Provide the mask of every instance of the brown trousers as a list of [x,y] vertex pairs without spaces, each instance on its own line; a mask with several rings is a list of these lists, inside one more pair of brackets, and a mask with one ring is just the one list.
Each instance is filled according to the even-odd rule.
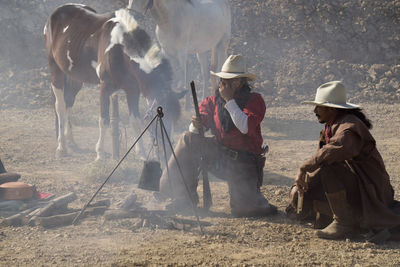
[[[355,216],[359,215],[361,212],[361,198],[358,183],[358,177],[346,163],[342,162],[328,165],[325,165],[310,174],[310,179],[308,183],[308,191],[304,193],[303,213],[299,215],[299,219],[305,219],[309,216],[315,216],[313,211],[321,213],[327,216],[333,216],[326,197],[326,193],[333,193],[345,190],[346,192],[347,200]],[[290,206],[285,210],[289,213],[296,212]]]
[[[190,132],[185,132],[181,137],[175,148],[175,154],[182,173],[181,175],[174,157],[172,155],[168,163],[168,167],[163,172],[160,183],[160,192],[165,195],[174,199],[190,201],[190,196],[197,205],[198,201],[197,189],[199,172],[200,157],[202,152],[206,163],[208,171],[220,178],[228,182],[230,198],[230,205],[232,212],[244,213],[254,215],[261,214],[265,209],[269,208],[269,204],[260,191],[260,173],[264,165],[260,166],[256,158],[247,160],[243,159],[239,159],[235,160],[226,153],[215,139],[211,138],[200,138],[199,134],[194,134]],[[187,189],[185,188],[186,183]]]

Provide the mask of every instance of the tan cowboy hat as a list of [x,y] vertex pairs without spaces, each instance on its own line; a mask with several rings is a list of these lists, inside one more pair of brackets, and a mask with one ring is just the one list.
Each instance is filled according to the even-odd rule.
[[230,55],[224,63],[221,69],[221,72],[216,73],[212,71],[210,71],[211,74],[219,77],[225,79],[230,79],[237,78],[246,77],[250,80],[253,81],[257,79],[257,76],[253,74],[247,72],[247,69],[246,64],[244,58],[240,55]]
[[346,90],[343,84],[339,81],[332,81],[327,83],[323,84],[319,87],[318,87],[314,101],[305,101],[301,104],[309,104],[336,108],[347,109],[355,109],[361,106],[346,102]]

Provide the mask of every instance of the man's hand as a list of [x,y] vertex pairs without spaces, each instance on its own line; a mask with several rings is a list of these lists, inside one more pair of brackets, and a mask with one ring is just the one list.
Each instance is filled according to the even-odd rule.
[[235,92],[232,87],[224,87],[220,86],[219,89],[220,94],[223,99],[227,102],[232,99],[233,99]]
[[201,129],[203,127],[201,118],[196,116],[192,116],[192,122],[193,126],[197,129]]
[[295,183],[299,192],[304,193],[306,191],[307,187],[307,185],[305,181],[306,171],[302,168],[300,167],[298,171],[297,176],[295,180]]
[[290,201],[290,205],[295,209],[297,209],[297,202],[299,190],[298,191],[298,186],[296,185],[294,185],[291,190],[289,195]]
[[222,98],[227,102],[232,99],[233,99],[235,94],[237,90],[241,88],[242,84],[241,85],[241,80],[238,78],[234,78],[232,79],[221,79],[219,85],[219,92]]

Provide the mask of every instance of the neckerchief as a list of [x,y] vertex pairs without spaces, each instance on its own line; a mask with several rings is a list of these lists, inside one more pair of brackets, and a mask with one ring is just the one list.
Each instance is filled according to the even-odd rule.
[[[226,101],[221,97],[218,88],[216,91],[216,99],[218,116],[224,131],[227,132],[231,131],[235,126],[228,111],[225,108]],[[243,110],[247,102],[250,95],[250,87],[247,85],[245,85],[235,94],[234,99],[241,110]]]
[[331,125],[330,125],[326,123],[325,126],[325,131],[324,131],[326,143],[327,144],[329,143],[330,139],[332,136],[331,129]]

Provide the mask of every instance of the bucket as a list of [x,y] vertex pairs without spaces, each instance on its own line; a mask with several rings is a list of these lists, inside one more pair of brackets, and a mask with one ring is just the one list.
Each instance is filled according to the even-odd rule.
[[162,172],[160,164],[158,161],[145,161],[144,164],[140,178],[139,182],[138,187],[145,190],[155,191],[159,191],[160,180]]
[[33,197],[35,191],[35,187],[33,185],[24,183],[22,182],[8,182],[0,185],[0,199],[3,200],[20,200],[29,199]]

